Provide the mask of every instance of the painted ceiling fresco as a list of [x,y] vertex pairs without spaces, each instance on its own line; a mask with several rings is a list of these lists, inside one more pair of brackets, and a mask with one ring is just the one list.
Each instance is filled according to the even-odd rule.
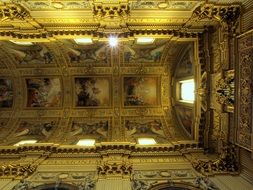
[[97,143],[101,142],[105,142],[109,141],[111,132],[111,122],[109,118],[96,118],[92,119],[78,118],[73,118],[71,122],[70,123],[70,129],[68,133],[67,140],[68,144],[74,144],[80,139],[95,139]]
[[12,107],[13,103],[13,92],[12,81],[10,79],[6,78],[1,78],[0,81],[0,107],[3,108],[8,108]]
[[14,43],[4,41],[6,42],[1,42],[2,46],[3,44],[5,48],[8,53],[11,54],[18,66],[35,65],[46,65],[55,64],[55,58],[52,52],[46,45],[47,44],[36,44],[24,46],[18,46]]
[[[128,141],[136,143],[138,138],[145,137],[154,138],[159,144],[170,143],[178,140],[193,138],[188,135],[193,130],[188,122],[184,127],[185,119],[191,120],[192,115],[188,113],[187,118],[183,113],[175,112],[171,105],[172,94],[170,84],[172,69],[177,68],[177,75],[193,75],[192,42],[178,42],[167,39],[157,39],[151,44],[137,44],[135,40],[120,43],[118,48],[110,48],[107,42],[95,42],[90,45],[83,45],[77,44],[72,40],[59,40],[54,42],[36,43],[29,45],[19,45],[6,41],[1,41],[0,56],[5,57],[1,71],[0,83],[0,118],[1,124],[0,129],[2,134],[8,137],[8,141],[1,139],[0,144],[13,144],[20,140],[29,138],[38,140],[38,142],[50,142],[70,144],[75,144],[80,138],[95,139],[97,143],[111,141]],[[179,117],[167,118],[178,113]],[[182,118],[183,126],[177,120]]]
[[79,107],[109,107],[110,105],[110,86],[111,82],[109,77],[88,77],[84,78],[75,78],[75,95],[76,93],[75,100],[75,105]]
[[64,40],[62,41],[65,51],[65,52],[68,58],[69,64],[74,65],[78,65],[93,64],[99,66],[110,66],[110,49],[107,43],[99,42],[95,42],[89,45],[79,45],[74,42],[74,40]]
[[162,40],[156,40],[153,44],[146,46],[148,45],[142,45],[134,43],[136,42],[131,42],[125,43],[123,47],[124,55],[124,59],[123,63],[126,64],[146,63],[147,64],[149,63],[158,65],[160,64],[163,53],[164,50],[167,44],[165,43],[169,41],[165,39]]

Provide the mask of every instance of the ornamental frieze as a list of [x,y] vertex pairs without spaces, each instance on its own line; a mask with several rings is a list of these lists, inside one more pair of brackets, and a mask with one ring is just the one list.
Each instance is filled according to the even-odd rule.
[[35,171],[37,167],[36,165],[26,164],[21,165],[19,164],[11,164],[7,165],[1,165],[0,168],[0,177],[27,177],[33,174]]

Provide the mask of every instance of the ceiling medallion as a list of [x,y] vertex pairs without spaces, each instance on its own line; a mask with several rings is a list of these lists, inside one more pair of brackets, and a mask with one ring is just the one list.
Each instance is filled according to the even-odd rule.
[[168,7],[168,3],[164,2],[162,2],[158,4],[158,8],[163,9],[164,9]]
[[65,7],[64,6],[61,2],[53,2],[52,1],[51,6],[57,9],[61,9]]

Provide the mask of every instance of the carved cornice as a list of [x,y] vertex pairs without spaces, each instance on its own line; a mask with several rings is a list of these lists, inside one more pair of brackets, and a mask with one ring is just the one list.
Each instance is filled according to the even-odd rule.
[[21,5],[15,4],[3,4],[5,5],[0,5],[0,22],[4,22],[4,21],[17,19],[18,20],[25,20],[25,19],[30,17],[30,15],[28,11],[23,7]]
[[[80,16],[81,18],[72,17],[68,18],[63,17],[63,12],[55,18],[44,17],[43,13],[36,16],[36,14],[32,17],[31,16],[29,11],[33,12],[36,5],[28,6],[35,3],[33,1],[29,5],[25,2],[19,1],[19,4],[3,4],[0,8],[0,18],[2,22],[8,20],[18,20],[20,21],[7,23],[15,26],[12,28],[2,28],[2,32],[0,33],[0,37],[24,39],[41,39],[60,37],[69,38],[70,36],[81,35],[90,35],[94,37],[99,36],[110,33],[116,33],[125,36],[131,36],[136,34],[139,32],[143,35],[171,35],[179,37],[191,38],[203,32],[204,25],[212,25],[217,21],[221,23],[226,23],[230,26],[235,25],[240,15],[241,7],[238,5],[234,5],[202,4],[194,10],[192,16],[182,17],[187,8],[179,13],[183,15],[177,18],[171,17],[163,13],[162,18],[157,18],[149,11],[154,11],[151,7],[141,11],[137,17],[130,14],[132,2],[124,1],[119,2],[115,1],[99,1],[77,2],[79,8],[78,9],[82,11],[91,11],[88,18]],[[46,12],[47,8],[57,11],[49,2],[44,2],[45,7],[44,11],[42,6],[38,6],[38,10]],[[17,28],[20,24],[20,28],[28,24],[30,27],[25,27],[22,32],[17,32],[14,28]],[[62,5],[64,10],[66,8],[64,3],[56,2]],[[31,18],[28,23],[23,21],[28,18]],[[168,11],[168,15],[170,15],[169,9],[163,11]],[[28,9],[30,10],[25,9],[23,5]]]
[[[89,29],[75,30],[57,29],[53,31],[48,31],[42,30],[38,31],[25,31],[21,32],[11,31],[0,31],[0,38],[6,38],[13,39],[11,38],[24,39],[35,39],[39,41],[48,40],[46,41],[55,40],[55,38],[57,38],[61,37],[68,38],[71,36],[76,36],[81,35],[90,36],[94,38],[104,38],[108,37],[106,33],[94,31],[98,29],[99,28],[94,28],[96,29]],[[126,32],[122,32],[117,36],[120,38],[131,38],[135,36],[142,35],[151,35],[156,36],[171,37],[171,36],[183,38],[197,38],[200,34],[200,32],[183,32],[176,30],[165,29],[163,30],[158,30],[154,29],[154,30],[143,29],[141,30],[131,30]]]
[[54,154],[63,154],[84,153],[90,153],[89,157],[90,156],[98,156],[98,154],[103,155],[109,153],[115,153],[140,154],[145,152],[147,154],[154,155],[154,153],[159,154],[164,154],[172,152],[185,150],[190,151],[194,151],[198,149],[198,142],[192,141],[181,141],[180,143],[149,146],[145,146],[137,145],[134,143],[115,143],[98,143],[94,146],[89,147],[73,145],[61,145],[49,143],[37,143],[34,145],[22,145],[18,147],[12,146],[1,146],[0,151],[1,156],[16,155],[28,152],[31,154],[45,154],[45,153],[49,154],[53,153]]

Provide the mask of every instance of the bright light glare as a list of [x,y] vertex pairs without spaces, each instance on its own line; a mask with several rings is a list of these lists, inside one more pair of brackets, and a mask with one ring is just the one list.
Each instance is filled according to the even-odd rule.
[[180,81],[181,85],[181,98],[184,102],[185,101],[193,102],[195,98],[194,91],[195,86],[194,84],[194,80],[192,79],[190,80]]
[[77,144],[77,145],[82,146],[94,146],[95,144],[95,139],[80,139]]
[[109,43],[111,47],[113,47],[117,46],[118,42],[118,39],[115,37],[109,37]]
[[143,145],[152,145],[156,144],[156,141],[152,138],[138,138],[138,144]]
[[26,144],[33,144],[37,142],[37,140],[23,140],[15,144],[14,145],[14,146],[18,146]]
[[32,42],[24,41],[18,41],[10,40],[11,42],[17,44],[18,45],[20,45],[29,46],[34,44]]
[[154,42],[154,38],[148,37],[139,37],[141,38],[137,38],[137,44],[150,44]]
[[74,41],[78,44],[92,44],[92,39],[90,38],[77,38],[79,39],[74,39]]

